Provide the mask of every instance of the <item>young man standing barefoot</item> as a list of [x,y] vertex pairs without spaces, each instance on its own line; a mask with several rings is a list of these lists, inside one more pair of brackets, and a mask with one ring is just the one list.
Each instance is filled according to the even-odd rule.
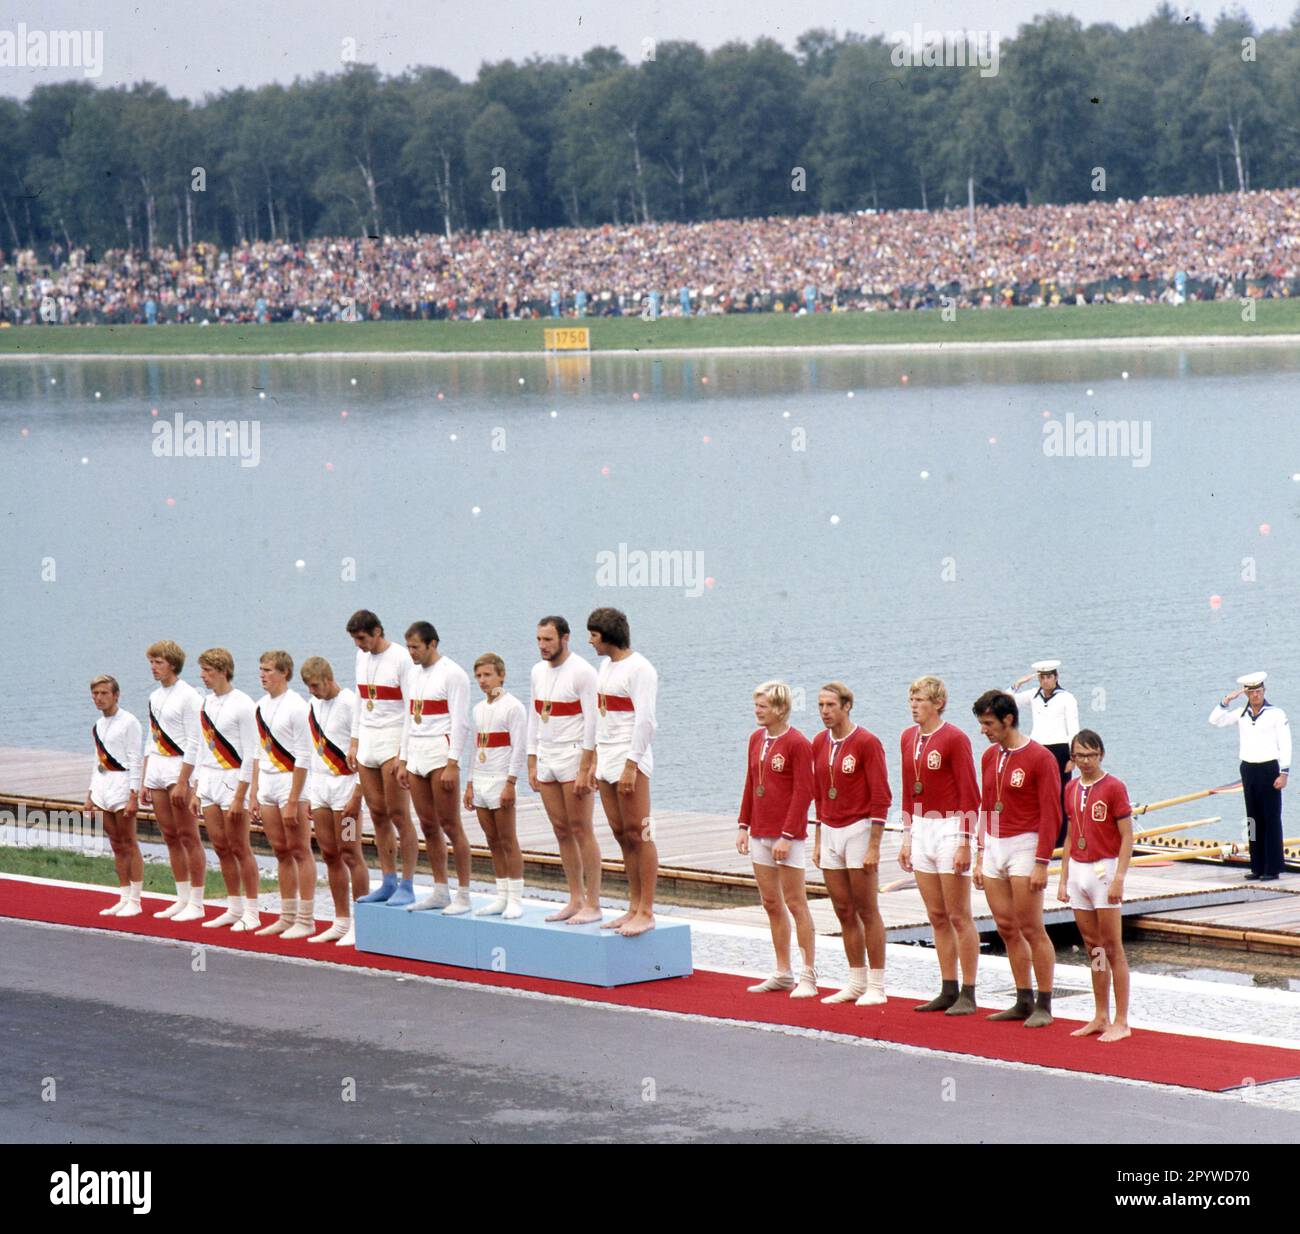
[[603,808],[622,851],[629,890],[629,911],[603,926],[630,938],[654,929],[653,908],[658,866],[650,803],[651,743],[656,730],[657,673],[648,660],[631,648],[628,620],[620,610],[598,607],[587,620],[590,641],[597,655],[606,658],[598,673],[597,779]]
[[[1129,971],[1122,943],[1122,911],[1124,880],[1131,860],[1133,844],[1132,810],[1124,783],[1103,770],[1104,745],[1098,733],[1084,728],[1073,737],[1070,757],[1081,773],[1066,786],[1066,801],[1069,829],[1063,852],[1057,899],[1071,904],[1089,956],[1096,1012],[1092,1021],[1071,1033],[1072,1037],[1099,1034],[1099,1041],[1107,1043],[1128,1038]],[[1116,1012],[1113,1022],[1110,1017],[1110,989],[1113,982]]]

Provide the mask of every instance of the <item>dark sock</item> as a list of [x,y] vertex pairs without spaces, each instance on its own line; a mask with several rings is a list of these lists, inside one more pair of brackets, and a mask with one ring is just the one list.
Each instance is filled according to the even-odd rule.
[[943,980],[940,994],[925,1004],[914,1007],[914,1011],[925,1012],[932,1012],[943,1011],[954,1004],[958,997],[958,985],[956,980]]
[[1012,1007],[989,1016],[989,1020],[1022,1020],[1027,1019],[1034,1009],[1034,993],[1032,989],[1018,989],[1016,1001]]
[[959,995],[953,1006],[948,1009],[945,1014],[950,1015],[958,1015],[971,1014],[977,1009],[974,994],[974,985],[962,985]]
[[1036,995],[1035,1007],[1051,1014],[1052,991],[1045,991],[1039,990]]

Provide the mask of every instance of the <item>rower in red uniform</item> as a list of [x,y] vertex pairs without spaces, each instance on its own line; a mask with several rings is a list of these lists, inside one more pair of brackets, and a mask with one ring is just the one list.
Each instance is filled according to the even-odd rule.
[[[752,993],[790,991],[793,998],[816,997],[815,928],[806,898],[805,875],[805,848],[809,806],[812,797],[811,744],[803,734],[790,726],[791,692],[786,683],[774,681],[757,686],[753,696],[755,718],[759,726],[750,736],[747,749],[746,776],[738,821],[737,852],[751,856],[755,877],[771,931],[776,963],[775,973],[766,980],[747,989]],[[803,964],[797,985],[791,967],[791,916],[794,922]]]
[[828,1003],[854,1002],[861,1007],[887,1003],[884,985],[886,952],[884,923],[878,908],[878,875],[881,839],[892,798],[883,749],[877,737],[851,721],[854,692],[837,680],[822,687],[817,702],[824,729],[812,741],[815,817],[818,825],[813,861],[821,868],[840,926],[851,976],[847,987],[821,1001]]
[[[978,821],[980,795],[971,744],[964,732],[943,718],[948,699],[945,683],[936,676],[922,676],[910,684],[909,701],[914,724],[902,732],[900,743],[902,775],[901,808],[904,831],[899,858],[901,869],[913,873],[931,924],[942,978],[941,994],[924,1004],[914,1007],[914,1011],[966,1015],[976,1011],[974,993],[980,940],[972,922],[970,899],[972,848]],[[957,981],[959,960],[962,979],[960,990]]]
[[[1128,1022],[1129,972],[1122,942],[1122,910],[1124,881],[1132,855],[1133,843],[1132,811],[1124,782],[1101,769],[1105,751],[1101,736],[1089,729],[1081,730],[1072,738],[1070,757],[1081,773],[1066,786],[1066,804],[1069,828],[1063,851],[1057,898],[1070,903],[1089,955],[1096,1012],[1092,1021],[1071,1033],[1076,1037],[1098,1034],[1101,1042],[1110,1043],[1132,1035]],[[1117,1014],[1111,1021],[1109,993],[1113,981]]]
[[[1060,772],[1052,752],[1018,731],[1018,706],[1012,695],[993,689],[980,696],[972,709],[989,744],[982,758],[982,788],[977,865],[973,876],[976,888],[983,890],[1006,948],[1017,990],[1016,1004],[988,1019],[1024,1021],[1025,1028],[1051,1025],[1051,998],[1054,969],[1054,949],[1043,923],[1043,895],[1060,822]],[[1036,1001],[1031,978],[1031,966],[1039,984]]]

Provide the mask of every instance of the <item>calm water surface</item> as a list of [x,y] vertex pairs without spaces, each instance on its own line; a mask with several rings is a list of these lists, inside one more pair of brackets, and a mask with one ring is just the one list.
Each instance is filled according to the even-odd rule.
[[[85,750],[93,717],[85,683],[104,670],[123,681],[125,707],[142,716],[150,683],[143,647],[170,636],[191,652],[185,676],[197,684],[197,652],[216,644],[234,652],[237,685],[257,694],[256,656],[268,647],[326,656],[350,685],[353,652],[343,624],[356,607],[375,608],[394,639],[417,617],[436,623],[444,651],[466,667],[485,649],[506,657],[510,687],[526,699],[536,617],[557,610],[579,628],[591,607],[613,604],[629,612],[634,644],[661,672],[654,800],[661,807],[732,811],[738,798],[753,685],[780,676],[806,693],[796,724],[816,732],[816,687],[840,677],[859,693],[854,716],[884,739],[897,791],[897,735],[907,722],[906,682],[927,670],[948,680],[951,717],[980,743],[969,701],[1051,655],[1136,799],[1152,799],[1235,779],[1236,738],[1205,723],[1211,706],[1241,672],[1263,667],[1277,680],[1270,699],[1300,715],[1300,356],[1278,347],[1240,350],[870,357],[821,356],[538,359],[17,362],[0,364],[0,474],[4,523],[0,585],[7,611],[0,744]],[[239,421],[257,432],[257,467],[230,457],[158,457],[154,426],[185,419]],[[1062,457],[1045,452],[1044,424],[1136,420],[1149,459]],[[655,588],[597,574],[599,561],[624,551],[677,551],[700,575]],[[1238,834],[1240,797],[1173,817],[1224,813],[1219,835]],[[1288,805],[1286,834],[1300,834],[1300,814]]]

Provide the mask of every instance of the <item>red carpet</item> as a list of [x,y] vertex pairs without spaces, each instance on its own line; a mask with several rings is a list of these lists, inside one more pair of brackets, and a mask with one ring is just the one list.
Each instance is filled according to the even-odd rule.
[[[753,979],[699,970],[693,976],[612,989],[459,968],[361,953],[329,944],[314,945],[203,929],[198,922],[179,925],[150,915],[168,902],[146,895],[144,915],[124,920],[98,917],[98,911],[112,902],[116,892],[41,885],[0,877],[0,916],[117,931],[227,948],[445,978],[471,984],[508,987],[571,997],[595,1004],[613,1004],[758,1023],[788,1025],[977,1056],[1213,1091],[1239,1087],[1249,1076],[1256,1084],[1300,1077],[1300,1050],[1138,1030],[1126,1041],[1105,1045],[1068,1036],[1076,1021],[1061,1021],[1043,1030],[1025,1030],[1020,1024],[987,1022],[987,1011],[957,1020],[912,1012],[913,1000],[894,998],[883,1008],[827,1007],[818,1002],[792,1002],[788,997],[747,995],[744,988]],[[209,909],[209,919],[221,910]]]

